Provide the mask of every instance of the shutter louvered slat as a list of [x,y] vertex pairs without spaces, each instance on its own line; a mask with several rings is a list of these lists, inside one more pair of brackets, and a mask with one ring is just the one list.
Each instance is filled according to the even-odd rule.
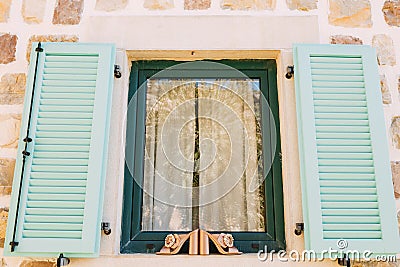
[[[340,193],[347,194],[353,194],[358,195],[365,194],[363,195],[376,194],[377,192],[378,191],[374,188],[348,188],[344,187],[340,186],[342,187],[335,187],[337,188],[331,187],[321,187],[319,191],[320,191],[321,195],[326,194],[336,194]],[[338,205],[342,206],[342,204],[338,204]],[[346,174],[349,176],[349,173]],[[347,207],[345,208],[349,208],[351,207]]]
[[352,239],[365,240],[374,239],[381,239],[382,237],[381,231],[325,231],[323,237],[327,239],[338,239],[338,237],[341,239]]
[[50,62],[48,61],[44,63],[44,66],[49,69],[60,68],[68,68],[76,70],[85,69],[97,69],[98,65],[97,63],[78,62]]
[[90,148],[90,147],[85,140],[69,139],[64,139],[63,141],[64,145],[60,145],[57,141],[59,139],[53,139],[47,138],[45,139],[37,139],[38,141],[35,148],[35,151],[42,151],[51,152],[49,151],[58,152],[62,151],[65,152],[88,152]]
[[26,238],[52,238],[57,239],[55,238],[62,239],[81,239],[82,237],[82,232],[80,231],[53,231],[49,230],[45,231],[33,230],[25,230],[24,233],[23,237]]
[[[79,180],[77,179],[72,180],[52,179],[34,179],[36,180],[32,180],[30,183],[31,186],[40,186],[45,187],[56,186],[63,186],[68,187],[66,186],[79,187],[85,187],[86,185],[86,179]],[[28,196],[28,198],[29,200],[30,196]]]
[[339,57],[323,55],[313,55],[313,57],[309,59],[311,63],[327,63],[330,65],[332,65],[332,63],[349,64],[355,64],[359,65],[362,64],[362,61],[360,57]]
[[331,107],[319,106],[314,107],[314,108],[316,115],[320,114],[329,113],[333,114],[340,113],[346,113],[342,115],[365,115],[367,111],[367,107]]
[[365,92],[365,89],[363,88],[343,88],[325,87],[316,87],[314,88],[314,92],[315,94],[319,93],[332,94],[339,93],[343,95],[343,97],[348,97],[346,96],[354,94],[356,95],[360,95],[364,96]]
[[62,99],[41,99],[40,102],[41,105],[48,105],[52,106],[52,105],[56,106],[60,105],[62,106],[66,106],[70,108],[77,106],[90,106],[90,108],[93,108],[94,101],[92,100],[76,100],[76,99],[66,102]]
[[82,132],[87,132],[91,130],[91,127],[89,126],[75,125],[75,126],[49,125],[37,125],[37,130],[40,131],[63,131]]
[[358,225],[367,224],[377,224],[381,223],[379,217],[375,216],[345,216],[347,217],[341,216],[327,216],[323,219],[325,223],[330,223],[335,224],[333,223],[342,224],[354,224]]
[[398,253],[398,234],[394,218],[395,212],[388,160],[387,144],[381,141],[386,139],[384,128],[380,97],[376,92],[379,88],[376,69],[376,61],[370,48],[362,47],[311,45],[297,45],[295,49],[296,91],[298,115],[300,157],[302,172],[303,207],[304,211],[306,248],[321,251],[330,247],[335,249],[337,240],[346,239],[349,245],[348,249],[355,249],[360,251],[371,250],[375,253]]
[[66,179],[70,180],[73,179],[77,179],[82,180],[80,179],[85,179],[85,174],[83,173],[77,173],[65,172],[61,173],[45,172],[36,172],[31,174],[31,178],[34,179]]
[[356,101],[365,100],[365,95],[359,94],[334,94],[326,92],[316,92],[314,95],[314,99],[321,100],[336,100],[347,101],[351,100]]
[[65,75],[65,74],[84,75],[96,75],[97,73],[97,68],[83,68],[79,69],[75,68],[53,68],[49,67],[44,70],[45,75],[46,74],[60,74]]
[[[43,85],[47,86],[64,87],[62,86],[81,87],[94,87],[96,86],[96,82],[91,80],[76,80],[68,81],[66,85],[65,80],[43,80]],[[72,75],[71,78],[73,77]]]
[[[44,74],[43,76],[44,82],[50,81],[53,80],[63,81],[67,83],[67,85],[70,80],[75,80],[80,82],[84,82],[88,81],[95,82],[97,76],[96,74],[92,75],[94,74],[87,75],[89,74],[84,75],[80,74]],[[64,85],[59,85],[62,86]]]
[[362,70],[362,65],[360,64],[353,64],[355,65],[349,64],[333,64],[315,63],[311,64],[311,65],[314,70],[327,70],[325,69],[332,70],[330,69],[337,70],[351,70],[353,71]]
[[41,186],[34,186],[30,185],[29,193],[33,193],[50,194],[56,193],[59,194],[82,194],[86,193],[86,187],[84,186],[79,187],[77,186],[53,186],[49,185]]
[[354,201],[368,201],[366,202],[373,201],[377,201],[377,196],[361,195],[350,195],[342,194],[338,193],[338,194],[331,195],[327,195],[321,196],[321,201],[341,201],[345,202]]
[[37,230],[56,231],[80,231],[82,228],[82,224],[68,223],[25,223],[24,225],[24,229],[31,230]]
[[[312,75],[313,81],[322,81],[324,82],[333,81],[337,82],[337,75],[329,74],[331,75]],[[346,75],[346,76],[339,74],[341,77],[341,82],[347,82],[345,81],[356,82],[364,82],[363,76],[352,76]]]
[[[70,138],[68,135],[68,138],[64,137],[51,137],[53,138],[46,137],[42,138],[38,138],[38,143],[36,144],[37,148],[36,151],[44,151],[48,150],[50,153],[50,151],[59,152],[87,152],[90,148],[89,138]],[[59,141],[57,144],[57,140],[61,140],[59,139],[64,138],[64,142],[65,141],[63,145],[59,145]]]
[[31,157],[27,163],[21,198],[21,205],[17,228],[18,245],[15,252],[9,255],[57,255],[61,252],[68,256],[91,257],[98,255],[102,196],[104,184],[104,172],[106,149],[103,145],[108,135],[107,118],[109,114],[114,48],[108,45],[54,44],[43,44],[44,52],[40,55],[37,80],[30,132],[33,140],[30,144]]
[[47,62],[55,62],[59,63],[64,62],[71,62],[78,63],[89,62],[93,62],[97,63],[98,61],[98,54],[77,55],[70,54],[66,55],[56,54],[47,54],[46,61]]
[[315,106],[330,107],[366,107],[366,102],[364,101],[354,101],[350,100],[342,101],[338,101],[332,98],[331,99],[321,100],[315,100],[314,103]]
[[26,211],[26,215],[35,218],[37,217],[34,217],[38,215],[42,218],[46,218],[42,216],[83,216],[84,214],[84,209],[60,209],[40,208],[27,208]]
[[94,98],[94,94],[90,92],[86,92],[78,94],[76,93],[43,93],[42,95],[43,99],[67,99],[69,98],[74,99],[84,99],[93,100]]
[[[379,210],[375,209],[361,209],[363,210],[357,209],[344,208],[342,209],[328,209],[322,210],[322,215],[325,216],[334,216],[336,217],[338,221],[335,223],[338,223],[340,218],[340,223],[347,222],[349,217],[354,215],[361,216],[376,216],[375,218],[379,219],[380,220],[379,214]],[[353,223],[357,223],[356,221]]]
[[28,200],[43,200],[41,201],[49,200],[58,200],[62,201],[63,200],[80,201],[84,201],[85,199],[85,195],[83,194],[72,194],[74,195],[68,194],[30,194],[28,198]]
[[[40,111],[59,112],[64,112],[68,111],[71,112],[71,107],[67,106],[60,105],[58,106],[52,106],[40,107]],[[92,112],[93,110],[93,106],[76,106],[73,108],[74,112]]]
[[[83,209],[84,207],[84,202],[78,202],[63,200],[61,201],[27,201],[27,207],[30,208],[48,208],[67,209],[73,208],[76,209]],[[26,230],[24,227],[24,231]]]
[[45,221],[49,223],[53,222],[58,223],[73,223],[82,224],[83,222],[83,216],[70,216],[50,215],[42,216],[38,215],[26,215],[25,218],[25,222],[28,223],[41,223]]

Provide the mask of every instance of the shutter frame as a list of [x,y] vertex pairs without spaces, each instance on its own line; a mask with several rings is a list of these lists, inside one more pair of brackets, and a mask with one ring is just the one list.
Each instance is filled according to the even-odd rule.
[[[112,89],[113,81],[113,69],[115,57],[115,47],[111,44],[65,43],[42,43],[43,52],[39,54],[37,77],[35,92],[31,117],[30,136],[33,140],[28,146],[27,151],[32,152],[25,166],[25,172],[21,194],[21,199],[16,232],[16,241],[20,244],[15,247],[15,251],[11,253],[9,244],[12,239],[16,214],[16,206],[21,175],[22,161],[22,152],[24,145],[23,138],[25,138],[33,85],[37,43],[33,43],[24,104],[23,117],[17,155],[10,209],[5,243],[4,256],[56,256],[63,252],[66,257],[95,257],[99,255],[100,237],[101,231],[100,226],[102,217],[108,143],[110,123]],[[88,157],[88,163],[81,166],[84,170],[86,164],[88,169],[85,182],[83,222],[81,229],[82,233],[81,238],[74,239],[68,238],[27,238],[22,235],[26,214],[25,214],[31,170],[32,160],[41,161],[33,155],[36,151],[31,150],[35,147],[38,117],[38,109],[45,106],[40,98],[43,93],[42,84],[44,73],[44,60],[51,54],[58,56],[63,56],[67,58],[73,55],[82,55],[87,56],[98,55],[97,70],[92,76],[95,84],[93,106],[93,112],[88,114],[90,123],[89,130],[90,139]],[[57,101],[67,101],[69,96],[77,99],[83,95],[75,95],[80,92],[68,91],[70,87]],[[54,112],[52,118],[66,119],[64,112]],[[69,69],[74,73],[78,72],[76,66]],[[69,205],[76,205],[71,201],[63,200]],[[72,161],[80,162],[74,156]],[[55,74],[63,77],[65,73]],[[68,196],[77,197],[77,193]],[[74,114],[82,114],[80,111]],[[62,99],[63,95],[68,98]],[[75,60],[76,64],[81,64]],[[84,81],[86,76],[82,76]],[[83,90],[83,94],[88,93]],[[66,123],[64,127],[69,127]],[[76,225],[68,226],[77,227]]]
[[319,45],[297,44],[294,48],[295,80],[298,135],[299,145],[300,169],[302,192],[303,215],[305,226],[304,236],[305,240],[305,248],[319,253],[330,248],[337,249],[337,239],[324,238],[322,213],[321,190],[319,174],[319,166],[316,136],[315,105],[313,97],[313,90],[310,59],[312,55],[319,55],[336,57],[355,56],[361,57],[365,84],[367,109],[373,153],[375,177],[382,235],[382,239],[348,239],[348,246],[345,250],[357,250],[361,252],[369,250],[376,254],[391,254],[399,252],[399,235],[397,227],[396,213],[391,175],[386,129],[381,99],[377,62],[375,50],[369,46],[349,45]]

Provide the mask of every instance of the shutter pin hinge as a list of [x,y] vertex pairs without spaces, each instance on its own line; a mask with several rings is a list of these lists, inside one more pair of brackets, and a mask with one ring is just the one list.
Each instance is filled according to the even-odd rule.
[[304,223],[296,223],[296,227],[295,228],[294,233],[299,236],[304,230]]
[[287,79],[291,79],[294,75],[294,66],[292,65],[288,66],[287,67],[287,72],[285,76]]
[[121,71],[119,70],[121,70],[119,65],[114,65],[114,77],[118,79],[122,77]]
[[21,152],[23,153],[22,154],[25,156],[30,156],[30,152],[29,152],[25,150]]
[[23,139],[23,142],[28,143],[32,142],[32,139],[28,137],[27,137]]
[[39,42],[37,48],[34,50],[37,52],[43,52],[43,48],[41,46],[41,42]]
[[111,234],[111,230],[110,223],[108,222],[102,222],[101,225],[101,229],[104,233],[105,235],[109,235]]
[[15,251],[15,247],[19,245],[19,242],[12,241],[8,244],[11,246],[11,252],[14,252]]

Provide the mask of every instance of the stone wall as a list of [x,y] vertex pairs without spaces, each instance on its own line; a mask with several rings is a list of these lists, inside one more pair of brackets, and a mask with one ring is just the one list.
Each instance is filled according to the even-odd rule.
[[[382,102],[385,112],[392,167],[395,195],[400,198],[400,27],[400,0],[288,0],[106,0],[0,0],[0,202],[0,245],[3,246],[4,236],[4,227],[6,223],[16,152],[26,80],[26,75],[32,41],[49,41],[76,42],[85,38],[85,32],[82,28],[89,16],[112,16],[143,15],[152,16],[225,15],[235,17],[251,15],[258,16],[306,16],[313,15],[319,17],[320,43],[345,44],[362,44],[371,45],[377,49],[377,57],[381,79]],[[20,262],[20,266],[54,266],[54,261],[34,261],[26,259]],[[0,260],[0,266],[7,266],[6,260]],[[85,25],[97,30],[96,25]],[[400,210],[400,199],[397,206]],[[272,32],[280,29],[271,29]]]

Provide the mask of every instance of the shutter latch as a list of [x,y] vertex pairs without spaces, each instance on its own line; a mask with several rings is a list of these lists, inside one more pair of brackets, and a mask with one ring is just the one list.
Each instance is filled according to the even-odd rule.
[[292,64],[291,66],[287,66],[287,72],[285,76],[287,79],[291,79],[293,77],[294,73],[294,67]]
[[344,253],[343,258],[338,258],[338,264],[342,266],[350,267],[351,266],[351,262],[350,259],[346,253],[345,255]]
[[63,257],[65,256],[61,253],[57,259],[57,265],[55,266],[60,267],[61,267],[69,265],[70,261],[70,259],[66,257]]
[[155,253],[155,248],[154,244],[146,244],[146,253]]
[[301,235],[301,234],[304,230],[304,223],[296,223],[296,225],[294,233],[297,235]]
[[101,225],[101,229],[104,233],[105,235],[109,235],[111,234],[111,230],[110,223],[108,222],[102,222]]
[[122,77],[121,71],[120,70],[120,66],[118,65],[114,65],[114,77],[118,79]]

